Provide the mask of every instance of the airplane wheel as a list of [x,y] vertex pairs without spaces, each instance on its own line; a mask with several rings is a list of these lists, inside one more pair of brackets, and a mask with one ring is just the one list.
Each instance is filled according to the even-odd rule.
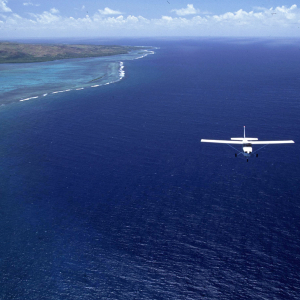
[[256,154],[256,157],[258,157],[258,154]]
[[237,157],[237,154],[235,152],[235,157]]
[[247,161],[248,163],[248,158]]

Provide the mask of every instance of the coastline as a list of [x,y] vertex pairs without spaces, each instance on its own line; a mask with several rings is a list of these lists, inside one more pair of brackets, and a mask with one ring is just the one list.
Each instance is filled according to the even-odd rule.
[[124,62],[131,60],[142,58],[150,54],[154,54],[154,48],[147,47],[147,49],[138,46],[138,49],[129,52],[125,54],[121,54],[110,56],[82,58],[69,59],[32,63],[22,63],[0,64],[0,77],[2,81],[2,89],[0,92],[1,100],[0,105],[6,105],[15,102],[22,102],[42,98],[54,94],[72,91],[79,91],[88,88],[93,88],[115,83],[121,80],[125,77]]
[[86,58],[111,56],[123,54],[127,54],[131,51],[142,49],[141,47],[127,46],[105,45],[66,44],[51,44],[47,45],[43,44],[0,42],[0,64],[7,63],[24,63],[45,62],[66,59]]

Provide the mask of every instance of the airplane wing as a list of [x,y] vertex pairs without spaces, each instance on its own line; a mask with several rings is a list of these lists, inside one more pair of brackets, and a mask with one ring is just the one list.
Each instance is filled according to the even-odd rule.
[[283,144],[292,143],[296,143],[292,140],[286,140],[284,141],[250,141],[251,144]]
[[243,144],[243,142],[241,141],[225,140],[213,140],[205,139],[201,139],[201,142],[217,143],[232,144]]

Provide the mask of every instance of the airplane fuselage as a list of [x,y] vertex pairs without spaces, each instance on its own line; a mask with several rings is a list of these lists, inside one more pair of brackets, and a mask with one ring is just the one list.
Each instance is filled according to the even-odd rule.
[[253,150],[252,149],[252,144],[248,142],[248,141],[244,139],[243,142],[244,142],[243,145],[243,155],[247,157],[249,157],[251,154]]

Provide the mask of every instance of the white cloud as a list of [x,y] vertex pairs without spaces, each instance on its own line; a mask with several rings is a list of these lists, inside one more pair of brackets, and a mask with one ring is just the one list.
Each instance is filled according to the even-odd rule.
[[188,3],[187,8],[177,9],[173,9],[172,12],[175,12],[177,15],[182,16],[193,14],[195,14],[199,13],[199,10],[195,9],[193,5],[194,4],[189,4]]
[[105,15],[110,15],[123,14],[119,11],[116,11],[111,9],[107,7],[103,10],[98,10],[100,14]]
[[8,6],[7,8],[6,2],[7,4],[7,0],[0,0],[0,12],[12,12],[12,11]]
[[40,4],[35,4],[31,2],[26,2],[22,4],[25,6],[40,6]]
[[27,23],[28,21],[30,22],[29,24],[33,22],[34,24],[38,24],[41,26],[47,25],[50,31],[54,24],[57,24],[58,27],[60,23],[63,19],[61,16],[57,15],[59,12],[57,9],[53,8],[49,11],[51,12],[46,11],[41,14],[32,14],[31,12],[32,19],[28,20],[28,19],[23,18],[23,22]]
[[162,16],[162,18],[160,19],[170,22],[174,21],[173,20],[173,18],[169,16]]
[[297,7],[297,5],[293,4],[295,5],[293,5],[289,8],[288,8],[284,6],[280,7],[276,7],[275,12],[286,16],[289,19],[295,19],[296,15]]
[[216,15],[212,16],[212,20],[218,23],[225,25],[225,24],[233,26],[236,25],[241,25],[243,24],[252,27],[256,27],[258,28],[262,26],[274,27],[274,26],[279,28],[283,26],[292,26],[296,23],[300,23],[300,11],[297,7],[297,5],[293,5],[289,8],[284,6],[275,8],[265,9],[261,7],[256,8],[260,12],[255,12],[253,11],[247,12],[241,9],[235,13],[230,12],[220,15]]
[[[56,8],[53,8],[40,14],[36,14],[30,13],[28,19],[15,14],[0,14],[0,20],[1,26],[6,29],[0,32],[0,38],[11,37],[14,35],[33,37],[42,36],[84,36],[88,35],[92,36],[149,35],[147,36],[165,35],[176,36],[180,35],[199,36],[205,36],[209,35],[216,36],[299,36],[300,18],[300,10],[295,4],[290,7],[281,6],[269,9],[265,8],[261,8],[248,12],[241,9],[235,12],[227,12],[223,14],[215,15],[199,15],[187,18],[180,16],[174,17],[168,16],[164,16],[154,19],[148,19],[141,16],[128,15],[127,17],[122,15],[118,12],[119,16],[114,16],[111,12],[117,13],[107,8],[93,15],[80,18],[62,16]],[[102,13],[106,10],[106,14]]]
[[50,13],[53,14],[58,14],[59,12],[59,10],[55,8],[51,8],[53,9],[50,9]]

